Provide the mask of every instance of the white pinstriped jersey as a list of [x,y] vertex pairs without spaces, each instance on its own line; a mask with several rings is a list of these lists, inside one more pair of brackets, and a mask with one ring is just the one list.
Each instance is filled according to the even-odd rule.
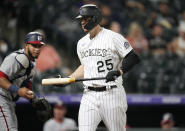
[[[90,39],[90,34],[88,34],[82,38],[78,41],[77,50],[78,56],[82,65],[84,65],[84,78],[101,77],[105,77],[109,71],[118,69],[120,63],[123,57],[124,58],[132,49],[132,48],[126,39],[121,35],[110,30],[101,27],[101,31],[92,39]],[[112,85],[116,85],[116,81],[105,83],[105,80],[98,80],[94,81],[83,81],[84,85],[89,86],[101,86]]]

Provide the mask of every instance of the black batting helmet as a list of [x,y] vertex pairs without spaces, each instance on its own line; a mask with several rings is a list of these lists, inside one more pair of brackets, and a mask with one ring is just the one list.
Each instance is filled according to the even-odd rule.
[[80,7],[79,11],[79,15],[75,18],[78,19],[80,19],[84,17],[89,17],[91,18],[89,22],[84,26],[85,29],[90,30],[100,23],[102,19],[102,15],[101,12],[96,5],[92,4],[85,4],[87,5],[82,5],[84,6]]
[[28,33],[25,37],[24,43],[25,41],[25,43],[36,44],[45,44],[44,41],[44,37],[41,33],[37,32],[32,32]]

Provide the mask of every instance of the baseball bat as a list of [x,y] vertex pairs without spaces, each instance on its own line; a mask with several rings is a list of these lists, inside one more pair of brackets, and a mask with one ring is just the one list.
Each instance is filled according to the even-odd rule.
[[46,86],[51,85],[55,85],[68,84],[76,82],[84,81],[99,80],[103,80],[107,78],[103,77],[97,77],[95,78],[83,78],[79,79],[71,78],[54,78],[42,79],[42,85]]

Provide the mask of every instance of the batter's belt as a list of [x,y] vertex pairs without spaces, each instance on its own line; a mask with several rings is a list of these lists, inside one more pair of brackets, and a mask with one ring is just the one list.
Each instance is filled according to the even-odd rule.
[[86,88],[93,91],[102,92],[100,91],[105,91],[109,89],[117,88],[117,86],[115,85],[111,85],[113,86],[108,86],[111,88],[107,88],[106,86],[97,87],[89,86]]

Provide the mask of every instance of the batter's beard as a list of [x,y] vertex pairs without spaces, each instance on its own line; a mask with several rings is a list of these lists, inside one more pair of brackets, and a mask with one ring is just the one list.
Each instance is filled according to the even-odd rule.
[[88,33],[89,31],[83,27],[82,28],[84,32],[84,33]]
[[84,34],[85,32],[86,34],[90,32],[88,30],[84,30]]

